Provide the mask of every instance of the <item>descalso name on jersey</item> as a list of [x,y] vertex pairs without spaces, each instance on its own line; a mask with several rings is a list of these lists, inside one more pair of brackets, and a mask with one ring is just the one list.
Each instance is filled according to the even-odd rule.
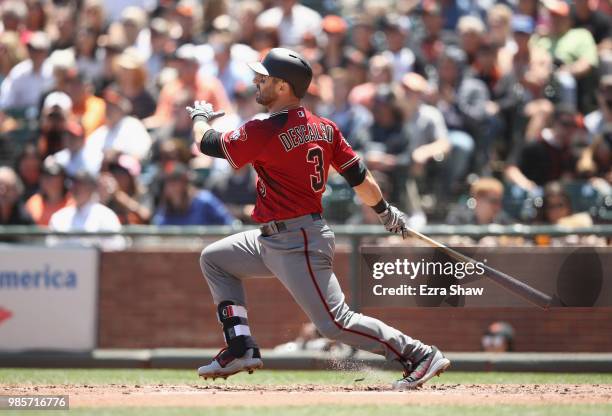
[[323,140],[329,143],[333,142],[334,131],[332,126],[321,123],[308,123],[310,124],[305,124],[294,127],[280,133],[278,137],[282,143],[286,153],[303,144],[315,141]]

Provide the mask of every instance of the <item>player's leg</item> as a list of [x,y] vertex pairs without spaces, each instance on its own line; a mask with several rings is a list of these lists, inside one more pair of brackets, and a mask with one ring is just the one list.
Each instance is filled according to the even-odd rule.
[[271,276],[271,273],[262,261],[259,244],[257,238],[259,234],[258,229],[233,235],[211,244],[202,251],[200,262],[203,273],[210,288],[213,299],[217,307],[217,316],[222,326],[227,347],[222,350],[209,365],[203,366],[198,369],[199,375],[203,377],[225,377],[241,371],[250,371],[263,366],[258,347],[250,331],[248,320],[244,291],[241,279],[256,276]]
[[[285,286],[324,336],[358,348],[380,354],[391,360],[397,360],[407,368],[405,378],[399,381],[398,388],[413,388],[428,380],[433,375],[446,369],[450,363],[438,350],[411,337],[377,319],[352,311],[345,301],[345,297],[332,270],[334,243],[333,233],[323,222],[316,222],[298,231],[280,234],[262,239],[263,255],[264,261]],[[416,372],[419,379],[404,381]],[[292,247],[288,251],[282,247]]]

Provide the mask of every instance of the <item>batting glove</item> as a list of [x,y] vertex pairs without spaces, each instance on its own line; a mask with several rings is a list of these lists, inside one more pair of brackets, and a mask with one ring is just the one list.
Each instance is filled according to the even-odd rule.
[[212,104],[208,103],[205,101],[195,101],[193,107],[187,105],[186,109],[190,116],[192,120],[203,120],[207,122],[222,116],[226,113],[223,111],[214,112]]
[[388,205],[387,209],[378,215],[381,222],[384,226],[387,231],[397,234],[401,234],[404,239],[406,238],[408,234],[407,227],[408,219],[406,215],[401,211],[397,208],[391,205]]

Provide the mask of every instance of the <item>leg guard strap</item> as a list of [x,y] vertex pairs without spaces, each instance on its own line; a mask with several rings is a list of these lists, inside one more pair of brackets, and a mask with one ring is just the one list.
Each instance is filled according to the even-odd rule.
[[248,324],[246,309],[242,306],[236,305],[230,301],[223,301],[218,306],[218,318],[222,325],[225,339],[228,347],[228,351],[235,357],[242,357],[249,348],[257,349],[257,345],[251,334]]

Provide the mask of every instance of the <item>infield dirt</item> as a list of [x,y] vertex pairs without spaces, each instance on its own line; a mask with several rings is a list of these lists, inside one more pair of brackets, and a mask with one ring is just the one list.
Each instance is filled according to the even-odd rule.
[[70,407],[186,407],[287,406],[330,404],[353,405],[380,404],[462,405],[503,404],[521,405],[600,404],[612,404],[612,385],[608,384],[432,384],[415,391],[393,392],[388,384],[321,385],[307,384],[285,385],[226,385],[219,381],[207,384],[171,385],[50,385],[20,386],[0,385],[0,394],[24,395],[37,394],[70,395]]

